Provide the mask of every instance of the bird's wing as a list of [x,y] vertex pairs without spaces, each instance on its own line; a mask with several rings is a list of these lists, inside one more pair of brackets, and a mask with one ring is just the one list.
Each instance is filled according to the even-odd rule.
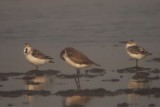
[[137,46],[130,46],[132,47],[128,47],[128,51],[129,51],[134,54],[151,54],[144,49],[144,48]]
[[33,49],[32,51],[32,55],[37,58],[44,59],[54,59],[49,56],[47,56],[40,51],[36,49]]
[[82,53],[77,50],[73,49],[69,50],[68,48],[67,53],[68,57],[73,61],[80,64],[94,64],[98,66],[98,64],[97,64],[89,59],[89,58]]

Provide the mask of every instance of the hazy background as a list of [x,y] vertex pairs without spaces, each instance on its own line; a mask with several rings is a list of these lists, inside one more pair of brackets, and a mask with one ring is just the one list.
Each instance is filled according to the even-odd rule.
[[[0,0],[0,43],[1,55],[0,57],[1,61],[0,66],[5,69],[6,65],[11,67],[7,67],[5,71],[16,68],[22,70],[21,66],[25,67],[28,66],[21,57],[23,57],[23,44],[28,41],[32,46],[41,50],[45,53],[51,56],[59,58],[59,53],[64,47],[71,46],[76,48],[80,45],[80,48],[88,48],[87,51],[93,51],[87,47],[92,47],[95,51],[90,53],[94,53],[97,49],[93,47],[105,47],[106,51],[105,55],[106,54],[112,54],[110,50],[106,48],[109,44],[113,45],[117,45],[119,42],[132,39],[136,40],[141,45],[146,48],[148,48],[152,51],[159,51],[157,48],[159,43],[160,15],[160,0],[121,0],[120,1],[116,0],[44,0]],[[103,57],[99,62],[104,59]],[[147,44],[149,46],[143,46]],[[156,50],[151,50],[154,48]],[[97,51],[100,53],[102,51]],[[13,63],[15,61],[18,63]],[[23,64],[20,66],[19,64]],[[82,50],[85,51],[85,49]]]

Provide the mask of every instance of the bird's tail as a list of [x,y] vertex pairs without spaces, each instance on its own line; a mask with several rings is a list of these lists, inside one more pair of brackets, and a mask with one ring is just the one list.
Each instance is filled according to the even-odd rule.
[[54,63],[54,61],[50,60],[49,63]]
[[98,64],[94,62],[94,65],[98,66],[102,66]]
[[147,55],[151,55],[153,54],[148,52]]

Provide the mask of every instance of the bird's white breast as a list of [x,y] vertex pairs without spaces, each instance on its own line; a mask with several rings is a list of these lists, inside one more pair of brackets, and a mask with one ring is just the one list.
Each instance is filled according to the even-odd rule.
[[83,64],[79,64],[72,61],[69,57],[64,55],[64,58],[67,63],[73,67],[77,68],[78,69],[85,68],[89,66],[90,65]]
[[128,51],[127,52],[132,58],[137,59],[142,59],[146,57],[145,55],[141,54],[135,54]]
[[37,58],[31,55],[32,54],[28,54],[26,55],[25,55],[27,60],[32,64],[35,65],[39,66],[37,65],[42,65],[50,61],[47,59],[43,59]]

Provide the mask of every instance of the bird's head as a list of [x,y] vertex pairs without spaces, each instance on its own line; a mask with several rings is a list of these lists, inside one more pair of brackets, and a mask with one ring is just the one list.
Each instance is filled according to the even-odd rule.
[[24,46],[24,54],[28,54],[32,49],[32,48],[29,43],[25,43]]
[[129,40],[128,42],[127,40],[126,48],[132,46],[136,46],[137,45],[134,40]]

